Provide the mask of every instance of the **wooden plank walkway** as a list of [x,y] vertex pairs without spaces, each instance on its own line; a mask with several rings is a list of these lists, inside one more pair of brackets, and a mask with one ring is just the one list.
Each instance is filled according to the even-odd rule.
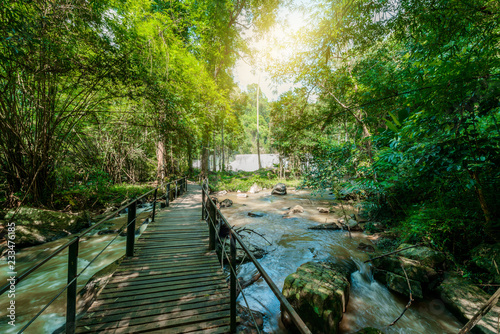
[[77,333],[228,333],[230,320],[229,301],[229,290],[215,252],[208,252],[208,228],[206,222],[201,220],[201,187],[189,184],[187,193],[172,203],[170,209],[161,211],[136,242],[135,256],[124,259],[120,266],[85,316],[77,322]]

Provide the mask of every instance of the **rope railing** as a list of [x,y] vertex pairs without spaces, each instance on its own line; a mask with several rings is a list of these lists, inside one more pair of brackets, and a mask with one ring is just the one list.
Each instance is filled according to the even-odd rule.
[[[0,296],[10,289],[11,285],[16,285],[28,277],[34,272],[66,249],[68,249],[68,265],[67,284],[17,333],[22,333],[61,295],[66,291],[67,292],[66,305],[66,333],[71,334],[75,333],[76,325],[76,314],[77,280],[90,266],[117,238],[120,233],[126,229],[127,233],[125,252],[128,258],[134,255],[135,236],[137,216],[136,212],[137,202],[154,193],[153,208],[151,215],[144,220],[151,218],[151,222],[155,221],[158,190],[161,186],[158,186],[139,197],[134,199],[107,215],[92,226],[84,230],[54,251],[45,258],[15,278],[15,281],[4,286],[0,290]],[[121,226],[117,234],[86,266],[79,273],[77,264],[79,249],[79,244],[82,237],[99,227],[105,222],[117,214],[128,208],[128,218],[126,223]],[[167,208],[169,205],[170,201],[178,197],[187,191],[187,178],[184,177],[170,182],[165,185],[165,194],[159,198],[165,197]]]
[[[245,254],[255,266],[282,306],[289,314],[298,331],[303,334],[311,334],[311,332],[297,313],[267,273],[254,256],[217,207],[209,195],[208,180],[204,180],[202,184],[202,219],[207,221],[209,228],[209,250],[215,250],[215,242],[218,240],[222,250],[221,255],[226,257],[230,270],[230,327],[231,333],[236,333],[236,284],[238,284],[236,268],[236,243],[239,243]],[[230,258],[224,250],[225,242],[222,242],[219,233],[222,226],[229,231],[228,235],[230,239]],[[245,296],[244,298],[250,314],[254,319]],[[240,291],[244,297],[242,289],[240,284]],[[258,332],[258,325],[256,327]]]

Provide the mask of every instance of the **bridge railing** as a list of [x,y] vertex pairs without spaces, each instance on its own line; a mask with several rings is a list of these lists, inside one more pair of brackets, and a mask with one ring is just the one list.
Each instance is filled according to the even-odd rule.
[[[264,269],[260,264],[252,253],[222,214],[217,206],[209,195],[208,179],[202,183],[202,219],[207,221],[209,228],[209,249],[214,251],[218,240],[223,252],[225,244],[220,238],[221,235],[228,235],[230,242],[230,257],[226,258],[229,265],[230,273],[230,323],[231,333],[236,333],[236,304],[237,294],[236,287],[237,283],[236,260],[236,243],[238,243],[259,272],[278,300],[283,308],[288,312],[292,321],[301,334],[311,334],[311,332],[297,313]],[[249,310],[250,316],[253,313]]]
[[[68,249],[67,284],[17,333],[21,333],[29,327],[65,290],[67,295],[66,302],[66,334],[71,334],[75,332],[76,326],[76,315],[77,279],[116,239],[125,228],[127,230],[125,253],[128,258],[134,255],[135,234],[137,217],[136,212],[137,202],[150,195],[153,194],[154,198],[153,203],[153,209],[151,215],[151,223],[155,220],[158,189],[162,186],[157,187],[134,199],[109,214],[90,227],[81,232],[63,245],[58,248],[38,263],[15,278],[15,281],[4,286],[0,290],[0,295],[10,290],[12,285],[16,285],[27,278],[34,272],[66,249]],[[79,244],[82,237],[99,227],[105,222],[127,208],[128,210],[128,218],[126,223],[122,225],[115,237],[78,273],[78,264]],[[184,177],[163,185],[165,189],[166,206],[169,206],[170,201],[178,197],[187,190],[187,179]]]

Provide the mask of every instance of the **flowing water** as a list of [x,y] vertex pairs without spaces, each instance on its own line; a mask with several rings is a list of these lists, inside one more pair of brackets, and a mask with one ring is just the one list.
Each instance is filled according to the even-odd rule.
[[[396,325],[386,328],[404,310],[407,300],[396,297],[371,277],[369,267],[361,262],[368,258],[367,254],[357,249],[359,242],[371,243],[367,236],[361,233],[354,233],[351,239],[345,231],[317,231],[306,229],[319,223],[330,222],[342,213],[319,214],[315,207],[321,206],[328,207],[334,203],[333,197],[316,197],[305,191],[291,191],[287,196],[271,196],[269,189],[257,194],[249,194],[249,198],[239,198],[235,192],[219,197],[219,199],[230,198],[234,203],[233,207],[221,209],[223,213],[235,227],[251,229],[265,237],[271,244],[256,234],[242,230],[249,240],[265,249],[269,253],[259,261],[280,289],[286,277],[305,262],[330,258],[352,258],[360,269],[353,274],[348,307],[341,324],[342,333],[351,333],[368,326],[377,327],[388,333],[456,333],[461,325],[444,307],[442,302],[437,299],[414,303]],[[6,294],[0,296],[0,333],[15,333],[45,305],[66,283],[67,252],[65,251],[18,285],[16,293],[16,327],[9,326],[5,315],[8,302]],[[243,291],[251,307],[266,314],[265,331],[269,333],[287,333],[279,324],[279,303],[264,281],[260,280]],[[29,327],[26,333],[51,333],[65,322],[65,293]],[[45,257],[69,239],[66,238],[18,251],[16,270],[20,273]],[[125,237],[119,237],[87,270],[79,279],[78,289],[82,288],[88,279],[96,272],[123,255],[125,247]],[[78,268],[85,267],[116,234],[100,235],[94,234],[81,241]],[[300,205],[305,209],[304,213],[292,215],[289,219],[283,217],[286,208]],[[5,259],[0,260],[0,286],[6,282],[7,272]],[[255,270],[253,264],[248,263],[241,266],[241,276],[251,276]],[[126,220],[125,216],[113,220],[107,228],[114,229],[120,227]],[[250,211],[263,213],[264,217],[254,218],[247,216]],[[352,213],[353,207],[346,207],[347,212]],[[148,225],[141,225],[142,230]],[[240,303],[244,303],[240,295]]]
[[[67,250],[64,251],[39,268],[24,280],[16,286],[16,313],[15,326],[9,325],[6,311],[10,300],[5,292],[0,298],[0,333],[16,333],[48,303],[67,284]],[[93,274],[124,255],[126,238],[115,234],[98,235],[96,231],[92,231],[90,235],[85,236],[79,243],[78,272],[86,267],[110,241],[116,237],[115,241],[78,277],[78,291],[82,288]],[[52,305],[48,307],[32,325],[24,333],[51,333],[65,323],[66,305],[66,291]],[[70,237],[66,237],[58,240],[40,245],[19,250],[16,255],[16,270],[18,275],[24,272],[48,256],[59,247],[68,241]],[[119,229],[127,220],[128,215],[124,214],[105,223],[105,229]],[[0,286],[7,284],[8,273],[6,258],[1,258],[0,263]],[[151,210],[150,205],[146,205],[144,209],[137,209],[138,217],[138,222],[142,222]],[[140,234],[147,226],[147,222],[139,227]]]
[[[230,198],[234,203],[233,207],[221,209],[229,222],[236,227],[248,228],[264,236],[271,244],[258,235],[247,231],[241,232],[253,243],[267,250],[268,254],[259,261],[280,290],[287,275],[294,272],[302,264],[309,261],[335,258],[339,259],[352,258],[358,267],[358,271],[352,274],[352,283],[347,310],[340,325],[342,333],[352,333],[366,327],[376,327],[387,333],[421,334],[426,333],[457,333],[462,326],[445,308],[443,303],[438,299],[431,299],[420,302],[414,302],[401,319],[393,327],[386,327],[399,316],[409,300],[394,295],[384,286],[376,282],[371,275],[369,265],[362,262],[368,258],[367,254],[357,249],[360,242],[371,244],[368,236],[362,233],[353,233],[351,239],[346,231],[308,230],[309,227],[344,216],[341,210],[328,214],[320,214],[317,210],[317,206],[330,207],[334,202],[334,198],[313,196],[307,191],[291,191],[285,196],[272,196],[268,190],[257,194],[249,194],[249,198],[241,198],[232,192],[218,199]],[[250,307],[265,314],[266,318],[264,331],[271,333],[286,333],[285,329],[281,328],[279,318],[280,306],[278,301],[262,278],[257,282],[244,290],[245,295]],[[283,218],[286,208],[300,205],[305,209],[304,213],[294,214],[287,218]],[[241,276],[250,277],[255,271],[253,264],[248,263],[241,266]],[[249,217],[247,212],[257,212],[264,213],[264,217]],[[346,206],[347,214],[354,212],[354,208]],[[244,305],[244,297],[240,296],[239,302]]]

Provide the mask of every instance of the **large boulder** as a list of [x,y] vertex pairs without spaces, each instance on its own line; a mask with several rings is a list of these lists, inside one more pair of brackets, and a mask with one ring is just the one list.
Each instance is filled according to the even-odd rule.
[[[426,266],[434,268],[440,268],[446,259],[444,253],[436,251],[428,247],[422,246],[411,248],[403,251],[399,253],[399,255],[408,258],[415,260]],[[401,244],[398,248],[399,249],[407,248],[413,245],[407,244]]]
[[4,218],[7,223],[12,219],[16,226],[15,235],[15,239],[16,247],[26,247],[40,244],[58,239],[78,232],[89,225],[90,218],[88,213],[76,214],[71,214],[55,211],[26,207],[20,207],[17,212],[14,210],[8,212]]
[[287,193],[286,185],[282,183],[279,183],[274,186],[272,191],[271,194],[274,195],[286,195]]
[[225,199],[220,202],[220,206],[221,208],[230,207],[233,205],[233,201],[229,199]]
[[[438,286],[437,290],[440,294],[441,298],[450,311],[463,321],[467,323],[473,316],[489,299],[490,295],[475,285],[460,276],[452,274],[446,274],[443,282]],[[494,306],[481,320],[474,328],[478,332],[488,334],[497,333],[498,319],[500,315],[500,307]]]
[[412,295],[413,299],[422,300],[423,298],[423,294],[421,282],[415,280],[409,279],[407,280],[405,276],[398,275],[392,272],[375,269],[374,272],[374,278],[381,282],[385,284],[389,290],[393,291],[409,298],[410,292],[408,285],[408,281],[410,283]]
[[491,273],[494,277],[495,283],[500,283],[500,276],[499,272],[500,264],[500,243],[492,245],[488,244],[482,244],[473,249],[471,253],[473,261],[477,266]]
[[398,257],[397,255],[387,256],[372,261],[375,267],[384,271],[392,272],[400,276],[404,276],[404,270],[410,279],[418,281],[422,283],[429,283],[436,279],[438,275],[436,271],[432,268],[421,264],[418,261],[403,257]]
[[[339,332],[339,324],[346,309],[349,297],[350,281],[350,274],[356,270],[356,266],[352,260],[342,262],[333,263],[327,262],[308,262],[300,266],[295,273],[288,276],[285,280],[283,288],[283,294],[294,308],[310,330],[316,334],[331,333],[335,334]],[[285,326],[294,331],[294,327],[291,321],[290,316],[283,307],[281,317]]]

